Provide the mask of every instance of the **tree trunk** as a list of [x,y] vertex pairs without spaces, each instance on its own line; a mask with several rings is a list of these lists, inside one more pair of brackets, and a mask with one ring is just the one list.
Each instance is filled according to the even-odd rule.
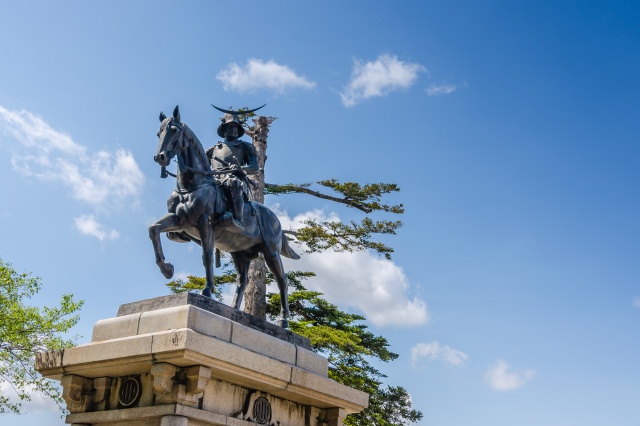
[[[261,256],[251,262],[248,277],[248,283],[245,293],[245,302],[244,311],[259,318],[266,319],[266,274],[267,270],[264,259]],[[257,153],[259,168],[259,173],[251,177],[251,178],[256,185],[252,188],[254,197],[254,201],[264,203],[264,170],[265,162],[267,158],[266,153],[269,128],[272,119],[260,115],[258,118],[253,120],[256,126],[253,130],[246,133],[252,136],[252,141]]]

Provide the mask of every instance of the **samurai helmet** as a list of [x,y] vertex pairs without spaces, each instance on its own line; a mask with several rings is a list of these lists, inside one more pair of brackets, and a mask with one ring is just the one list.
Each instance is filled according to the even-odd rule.
[[232,125],[236,126],[238,130],[238,139],[245,134],[244,129],[242,125],[244,123],[239,119],[239,115],[244,115],[256,111],[261,108],[265,106],[266,104],[251,110],[236,111],[232,110],[227,110],[219,108],[214,105],[211,105],[216,109],[226,114],[221,118],[222,123],[218,126],[217,133],[220,137],[225,137],[225,134],[227,126]]

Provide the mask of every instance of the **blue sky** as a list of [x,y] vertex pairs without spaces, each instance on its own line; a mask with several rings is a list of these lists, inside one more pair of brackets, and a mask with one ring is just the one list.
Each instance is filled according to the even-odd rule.
[[[319,278],[308,286],[321,289],[334,304],[366,315],[373,330],[387,337],[400,358],[383,368],[390,384],[405,386],[424,416],[421,426],[640,425],[640,197],[640,119],[640,6],[628,1],[350,2],[150,2],[10,1],[4,1],[0,77],[0,178],[2,185],[0,258],[43,279],[44,287],[34,304],[52,303],[67,291],[86,301],[76,331],[86,343],[96,320],[114,316],[120,304],[166,294],[165,281],[155,265],[146,227],[163,214],[173,182],[159,179],[159,167],[153,162],[160,109],[169,114],[177,103],[185,120],[207,147],[215,143],[220,114],[209,105],[254,107],[267,103],[262,113],[278,117],[270,131],[266,180],[273,183],[310,182],[333,177],[346,181],[397,183],[403,190],[389,200],[406,204],[399,235],[382,239],[396,249],[391,263],[369,253],[311,255],[287,267],[314,269]],[[288,227],[306,216],[360,220],[359,213],[301,195],[266,199]],[[196,246],[166,244],[165,249],[179,276],[203,274]],[[46,402],[27,405],[28,415],[3,417],[3,424],[63,424]]]

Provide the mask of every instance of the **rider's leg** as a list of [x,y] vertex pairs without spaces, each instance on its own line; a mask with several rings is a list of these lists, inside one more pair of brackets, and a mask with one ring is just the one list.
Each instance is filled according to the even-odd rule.
[[241,229],[243,227],[242,222],[243,218],[244,202],[245,204],[243,187],[241,182],[236,179],[230,188],[232,194],[233,214],[234,218],[238,223]]
[[232,232],[240,232],[244,230],[242,223],[242,218],[244,203],[244,198],[242,188],[242,183],[235,179],[229,179],[224,182],[224,185],[227,190],[228,200],[228,204],[230,204],[230,212],[225,213],[222,218],[222,221],[227,228]]

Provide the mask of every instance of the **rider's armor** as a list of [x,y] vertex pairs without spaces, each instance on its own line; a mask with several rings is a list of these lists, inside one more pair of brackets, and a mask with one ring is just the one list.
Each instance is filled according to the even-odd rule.
[[243,230],[243,226],[242,222],[244,205],[246,201],[252,199],[251,190],[246,182],[247,178],[243,174],[250,175],[257,174],[259,170],[256,150],[252,144],[241,140],[236,139],[231,141],[227,140],[218,143],[207,152],[210,156],[212,169],[215,171],[222,171],[229,170],[229,167],[235,165],[243,171],[236,174],[232,173],[222,174],[216,177],[227,191],[229,197],[233,208],[233,225],[239,231]]

